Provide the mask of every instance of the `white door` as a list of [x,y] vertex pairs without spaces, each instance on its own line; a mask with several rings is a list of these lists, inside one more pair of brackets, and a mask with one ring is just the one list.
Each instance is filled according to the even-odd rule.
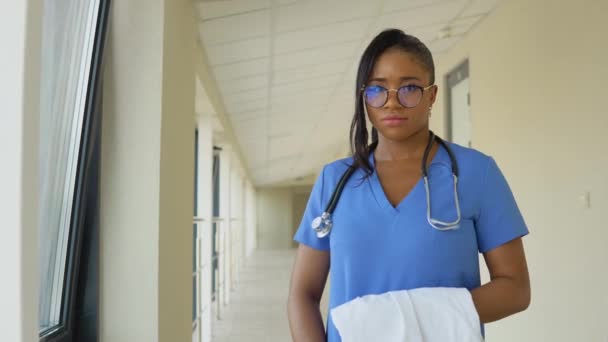
[[452,142],[467,147],[471,147],[471,128],[469,87],[469,78],[467,77],[461,80],[450,88],[450,98]]

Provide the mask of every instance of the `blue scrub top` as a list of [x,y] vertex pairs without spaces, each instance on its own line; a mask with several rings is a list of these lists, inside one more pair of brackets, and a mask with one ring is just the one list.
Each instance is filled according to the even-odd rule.
[[[494,159],[475,150],[446,142],[455,155],[459,169],[458,192],[462,217],[458,230],[438,231],[427,222],[425,184],[421,178],[407,196],[394,208],[387,198],[376,172],[366,178],[363,170],[357,170],[347,183],[332,218],[334,227],[327,237],[319,239],[311,228],[311,221],[323,212],[341,176],[352,162],[351,158],[336,161],[324,167],[313,188],[302,220],[294,239],[300,243],[316,249],[330,252],[330,289],[329,310],[359,296],[424,287],[464,287],[470,290],[480,286],[479,255],[527,234],[528,230],[509,187]],[[447,222],[455,220],[456,214],[450,158],[444,148],[440,147],[429,166],[429,177],[432,218]],[[328,313],[328,342],[342,341]],[[369,158],[375,170],[373,153]]]

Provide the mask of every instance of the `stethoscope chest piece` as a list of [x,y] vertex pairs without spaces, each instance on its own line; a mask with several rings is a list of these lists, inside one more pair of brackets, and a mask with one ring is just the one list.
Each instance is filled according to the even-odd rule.
[[311,225],[312,229],[316,231],[317,238],[324,238],[330,233],[332,226],[331,216],[328,212],[324,212],[321,216],[317,217],[312,221]]

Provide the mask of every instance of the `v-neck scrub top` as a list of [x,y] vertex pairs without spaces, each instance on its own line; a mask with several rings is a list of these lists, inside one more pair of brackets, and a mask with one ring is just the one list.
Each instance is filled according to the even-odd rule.
[[[461,213],[460,229],[439,232],[428,223],[425,188],[422,177],[396,208],[390,203],[384,192],[376,171],[369,177],[359,168],[348,181],[332,216],[333,227],[328,237],[318,238],[311,226],[312,220],[323,212],[341,176],[353,162],[352,158],[342,159],[324,166],[312,190],[303,218],[294,238],[298,242],[318,250],[330,251],[330,287],[329,310],[360,296],[424,287],[463,287],[471,290],[480,286],[479,255],[527,234],[528,230],[509,187],[494,159],[475,150],[446,142],[453,152],[459,167],[458,191]],[[440,146],[429,167],[429,178],[432,218],[451,223],[456,219],[452,172],[449,154]],[[330,342],[342,341],[328,313],[327,337]],[[371,153],[370,161],[375,170],[374,157]]]

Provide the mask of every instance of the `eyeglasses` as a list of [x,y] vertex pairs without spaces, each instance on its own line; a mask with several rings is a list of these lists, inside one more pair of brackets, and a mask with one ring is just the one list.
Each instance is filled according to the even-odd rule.
[[362,86],[361,91],[366,103],[370,106],[376,108],[381,108],[387,103],[389,92],[393,91],[397,92],[397,98],[399,103],[406,108],[415,108],[420,102],[424,92],[434,86],[422,87],[417,85],[406,85],[396,89],[387,89],[378,85],[372,85],[368,86]]

